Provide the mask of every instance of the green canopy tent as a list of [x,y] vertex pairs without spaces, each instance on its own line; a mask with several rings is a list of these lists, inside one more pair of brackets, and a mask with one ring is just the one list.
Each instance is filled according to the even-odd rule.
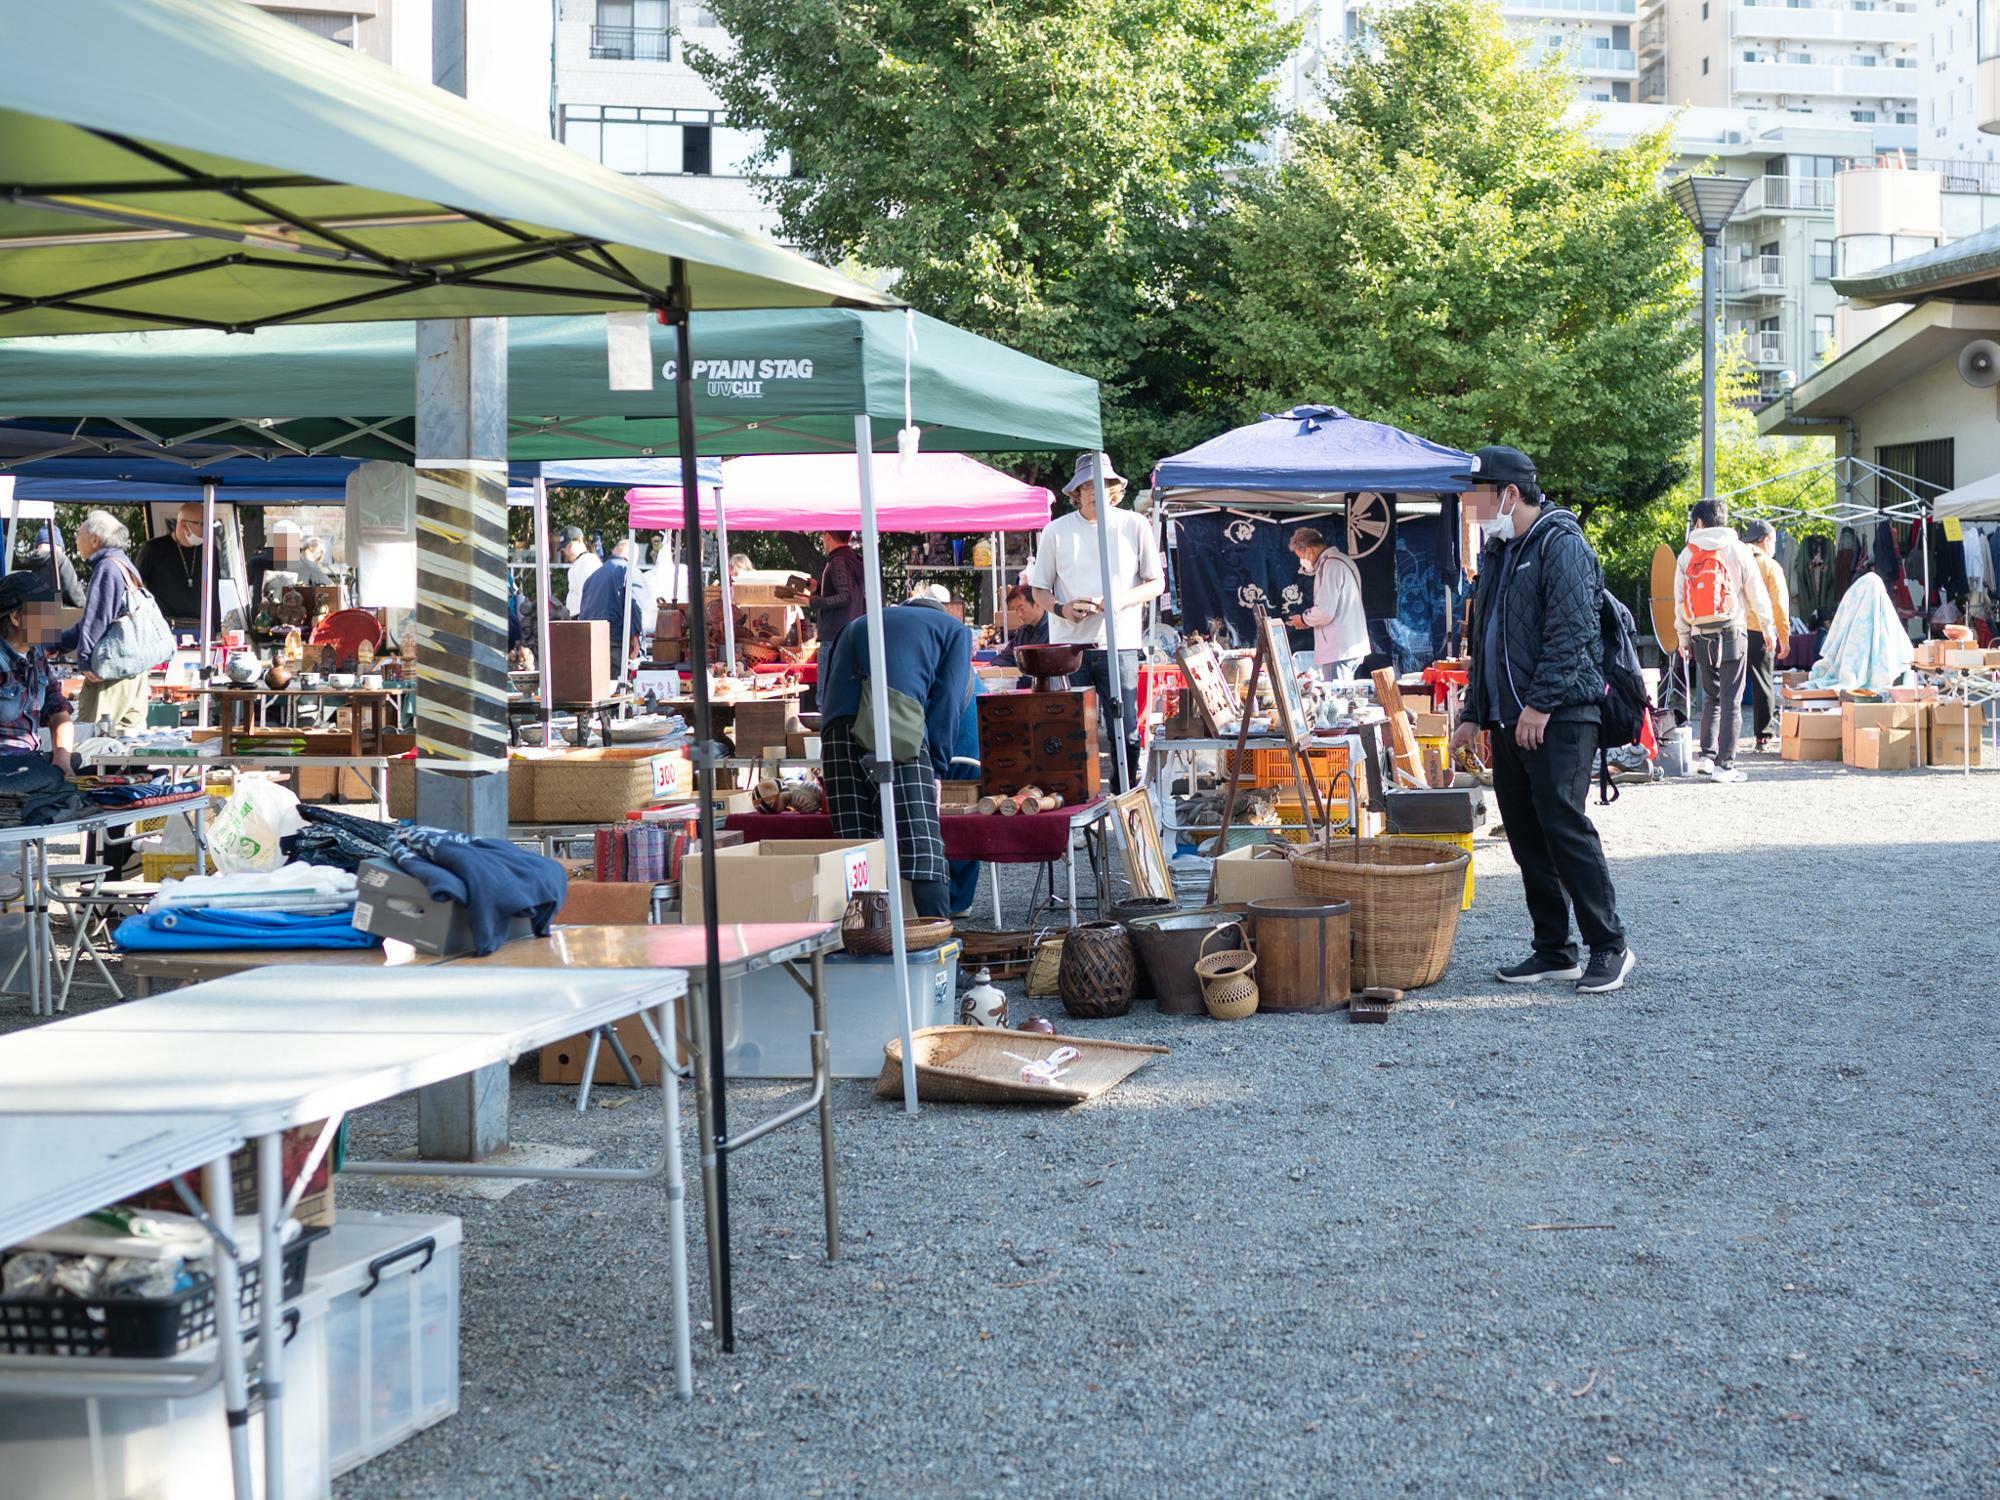
[[[1097,384],[935,320],[902,311],[811,310],[699,314],[688,320],[702,353],[690,381],[675,381],[678,411],[658,394],[607,390],[602,336],[588,320],[534,320],[515,324],[509,350],[510,452],[515,458],[598,458],[680,451],[685,474],[699,455],[895,450],[898,430],[913,426],[924,450],[1005,452],[1102,447]],[[397,411],[416,347],[408,328],[270,329],[245,338],[198,332],[23,342],[0,357],[0,412],[8,412],[7,448],[32,447],[37,426],[56,450],[82,439],[167,457],[222,443],[239,453],[301,452],[350,457],[409,457],[408,416]],[[881,786],[894,966],[903,1015],[905,1108],[916,1109],[893,788],[886,778]],[[859,464],[870,659],[883,661],[881,572],[872,462]],[[726,1179],[719,1154],[709,1240],[717,1332],[732,1347]],[[685,325],[672,343],[656,329],[651,353],[663,380],[677,373],[687,351]],[[726,1136],[721,1051],[711,1046],[716,1118],[701,1125],[707,1141]],[[872,695],[878,745],[890,743],[887,694]],[[713,787],[712,746],[696,752],[704,806]],[[707,990],[709,1037],[722,1036],[720,985]],[[687,534],[700,530],[690,492]]]

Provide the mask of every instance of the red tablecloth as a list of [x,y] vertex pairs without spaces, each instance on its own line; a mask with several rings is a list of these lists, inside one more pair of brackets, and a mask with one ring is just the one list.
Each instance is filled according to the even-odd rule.
[[[1061,860],[1069,846],[1070,820],[1079,809],[1067,808],[1045,813],[1010,816],[946,813],[940,820],[946,855],[951,860],[980,860],[996,863],[1044,864]],[[742,832],[748,843],[768,839],[831,839],[836,836],[830,814],[784,813],[736,813],[725,818],[724,829]]]
[[778,662],[754,663],[751,670],[757,675],[775,677],[789,675],[805,685],[816,685],[818,677],[818,661],[805,662]]

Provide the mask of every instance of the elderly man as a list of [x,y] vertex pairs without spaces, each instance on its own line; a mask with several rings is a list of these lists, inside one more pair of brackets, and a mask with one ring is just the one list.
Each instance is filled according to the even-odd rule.
[[[1120,508],[1127,486],[1105,453],[1079,455],[1071,480],[1063,488],[1077,508],[1052,522],[1040,535],[1034,558],[1023,578],[1038,605],[1050,614],[1049,643],[1085,645],[1082,674],[1098,695],[1108,745],[1123,744],[1131,783],[1138,782],[1140,761],[1137,691],[1144,604],[1161,595],[1165,583],[1157,540],[1147,520]],[[1104,577],[1098,543],[1096,482],[1101,475],[1105,486],[1112,580],[1117,604],[1118,676],[1123,723],[1115,726],[1110,719],[1111,667],[1104,641]]]
[[72,652],[86,680],[78,701],[78,716],[87,722],[105,719],[114,734],[132,733],[145,728],[150,663],[129,674],[106,680],[92,670],[98,649],[111,627],[131,612],[133,592],[144,585],[125,549],[130,544],[127,528],[107,512],[94,510],[78,528],[76,540],[80,556],[90,568],[82,619],[60,637],[61,649]]
[[1293,628],[1310,628],[1314,634],[1313,658],[1321,674],[1328,681],[1352,681],[1369,648],[1361,579],[1357,567],[1343,554],[1326,544],[1318,530],[1303,526],[1293,533],[1289,547],[1298,559],[1300,571],[1313,579],[1313,601],[1306,610],[1288,617],[1286,623]]
[[[179,507],[171,530],[146,542],[136,554],[135,562],[143,582],[170,623],[192,629],[199,628],[201,610],[203,505],[192,501]],[[219,609],[213,618],[219,620]]]
[[582,609],[584,586],[603,563],[588,545],[582,527],[571,525],[563,531],[560,541],[560,557],[568,568],[564,600],[569,617],[579,617]]
[[15,572],[0,578],[0,758],[39,754],[39,730],[50,730],[53,766],[67,774],[72,768],[73,714],[48,661],[46,648],[59,639],[53,595],[45,578],[26,572]]

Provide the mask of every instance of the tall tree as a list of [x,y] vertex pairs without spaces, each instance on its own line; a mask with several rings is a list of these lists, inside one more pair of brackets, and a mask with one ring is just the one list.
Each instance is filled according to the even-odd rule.
[[1302,401],[1326,401],[1461,447],[1508,442],[1535,456],[1550,491],[1586,511],[1605,499],[1645,503],[1671,484],[1685,439],[1698,423],[1693,236],[1659,187],[1670,149],[1666,131],[1613,151],[1595,145],[1569,115],[1574,82],[1559,63],[1529,64],[1488,0],[1411,0],[1372,11],[1366,37],[1337,60],[1325,84],[1325,116],[1299,122],[1279,166],[1245,183],[1234,215],[1230,254],[1200,316],[1218,358],[1217,413],[1237,420]]
[[1193,269],[1215,259],[1212,213],[1226,186],[1224,177],[1276,123],[1272,74],[1293,41],[1264,0],[1043,0],[1033,5],[996,5],[987,0],[897,0],[866,6],[842,0],[709,0],[708,7],[736,42],[731,53],[690,53],[737,123],[763,132],[766,164],[787,158],[791,175],[773,178],[768,191],[787,239],[819,258],[898,273],[897,289],[923,310],[1104,382],[1108,439],[1119,461],[1137,466],[1205,433],[1190,412],[1204,362],[1181,321],[1182,290]]

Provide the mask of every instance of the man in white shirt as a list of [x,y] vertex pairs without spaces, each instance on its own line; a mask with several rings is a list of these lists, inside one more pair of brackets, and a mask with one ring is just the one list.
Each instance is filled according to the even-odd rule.
[[1300,571],[1313,578],[1313,600],[1309,608],[1286,618],[1292,628],[1312,628],[1314,635],[1313,660],[1326,681],[1351,681],[1369,650],[1361,577],[1353,562],[1327,543],[1316,529],[1303,526],[1294,532],[1289,546],[1299,561]]
[[581,609],[583,586],[601,565],[601,561],[587,544],[583,528],[570,525],[562,534],[561,557],[568,566],[568,576],[565,594],[565,602],[570,618],[578,617]]
[[[1040,535],[1034,558],[1022,579],[1049,615],[1049,644],[1084,644],[1083,675],[1098,694],[1107,744],[1124,743],[1130,782],[1138,783],[1140,758],[1137,689],[1144,604],[1163,594],[1164,576],[1154,528],[1143,518],[1120,508],[1127,486],[1105,453],[1081,454],[1064,492],[1077,508],[1055,520]],[[1104,642],[1104,579],[1098,543],[1096,481],[1101,469],[1104,481],[1115,605],[1122,726],[1115,726],[1110,718],[1111,668]]]

